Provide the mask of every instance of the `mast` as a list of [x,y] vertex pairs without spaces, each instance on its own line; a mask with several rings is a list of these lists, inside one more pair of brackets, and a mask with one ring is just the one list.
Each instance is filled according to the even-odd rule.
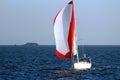
[[[75,21],[75,28],[74,35],[73,48],[73,57],[72,55],[73,59],[72,57],[73,61],[74,61],[74,56],[76,56],[77,60],[78,63],[79,61],[78,48],[77,40],[76,31],[76,18]],[[75,9],[74,4],[74,0],[72,0],[73,4],[73,11],[74,9],[75,10]],[[74,14],[75,15],[75,12],[76,11],[74,11]],[[74,15],[74,17],[75,19],[75,16]]]

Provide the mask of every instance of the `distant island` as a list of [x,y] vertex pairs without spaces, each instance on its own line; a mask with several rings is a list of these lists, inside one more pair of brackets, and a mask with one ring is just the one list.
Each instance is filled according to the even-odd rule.
[[23,45],[25,46],[40,46],[36,43],[27,43],[25,44]]

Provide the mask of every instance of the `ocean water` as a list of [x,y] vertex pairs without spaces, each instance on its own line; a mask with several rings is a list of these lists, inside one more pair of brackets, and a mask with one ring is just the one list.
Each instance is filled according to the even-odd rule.
[[[92,64],[92,68],[90,70],[86,70],[78,71],[72,69],[71,64],[71,60],[69,59],[61,59],[55,56],[55,46],[38,46],[34,47],[20,46],[0,46],[0,80],[120,80],[120,46],[86,46],[84,47],[85,53],[86,53],[91,56],[93,65]],[[79,46],[79,56],[81,51],[81,46]]]

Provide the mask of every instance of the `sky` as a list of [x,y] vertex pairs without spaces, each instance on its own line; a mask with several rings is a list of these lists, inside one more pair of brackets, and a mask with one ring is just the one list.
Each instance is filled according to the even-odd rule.
[[[19,45],[24,44],[27,42],[35,42],[41,45],[55,45],[55,41],[53,27],[53,21],[55,16],[57,12],[67,4],[70,0],[0,0],[0,45]],[[78,44],[81,45],[120,45],[120,0],[74,0],[75,4],[75,8],[77,33]]]

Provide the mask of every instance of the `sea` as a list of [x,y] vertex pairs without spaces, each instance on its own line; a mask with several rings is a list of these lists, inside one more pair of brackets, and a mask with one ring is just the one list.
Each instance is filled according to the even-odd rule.
[[[120,80],[120,47],[119,45],[115,46],[110,46],[104,45],[106,46],[100,45],[93,46],[91,45],[85,45],[84,48],[84,52],[91,57],[92,61],[92,68],[88,70],[73,70],[71,62],[71,59],[64,59],[58,58],[55,54],[55,50],[56,50],[54,45],[50,45],[32,46],[19,46],[15,45],[13,46],[9,45],[3,46],[0,46],[0,80]],[[82,47],[82,46],[79,46],[79,54],[81,57]]]

